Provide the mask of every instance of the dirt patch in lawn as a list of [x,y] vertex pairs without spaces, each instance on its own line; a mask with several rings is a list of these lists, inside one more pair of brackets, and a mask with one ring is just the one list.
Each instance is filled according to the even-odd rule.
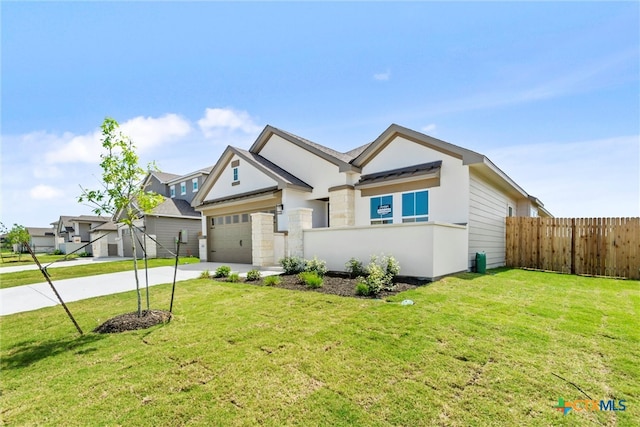
[[[408,277],[397,277],[393,291],[383,291],[375,297],[368,297],[357,295],[355,290],[358,279],[352,278],[345,274],[331,273],[331,272],[324,276],[322,287],[314,289],[310,288],[300,281],[297,275],[280,275],[281,281],[280,285],[275,285],[274,287],[300,291],[310,291],[347,297],[366,298],[379,298],[383,299],[401,292],[417,288],[417,287],[428,283],[427,281]],[[246,281],[245,283],[249,284],[264,285],[264,278],[257,281]]]
[[119,315],[108,320],[93,330],[93,332],[100,333],[117,333],[121,332],[148,328],[152,326],[169,322],[172,316],[168,311],[158,310],[144,310],[141,317],[135,312]]

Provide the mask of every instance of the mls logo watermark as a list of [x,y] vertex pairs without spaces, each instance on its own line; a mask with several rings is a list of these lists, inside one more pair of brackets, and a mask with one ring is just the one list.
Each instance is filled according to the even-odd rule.
[[626,400],[600,400],[600,401],[589,399],[579,399],[571,401],[566,401],[562,398],[559,398],[557,406],[553,406],[554,409],[561,412],[566,416],[571,410],[578,412],[588,411],[592,412],[597,411],[626,411]]

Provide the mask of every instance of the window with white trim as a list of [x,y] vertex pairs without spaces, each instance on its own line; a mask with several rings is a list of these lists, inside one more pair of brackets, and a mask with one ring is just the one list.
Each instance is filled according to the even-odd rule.
[[181,182],[180,185],[181,195],[186,195],[186,182]]
[[198,178],[194,178],[193,180],[192,178],[192,190],[193,192],[197,192],[198,190]]
[[419,192],[402,193],[402,223],[421,222],[428,222],[429,202],[428,191],[417,191]]
[[170,188],[170,197],[173,198],[174,198],[176,194],[175,185],[171,185]]
[[370,220],[371,225],[384,224],[393,224],[393,195],[387,195],[385,196],[378,196],[370,198]]
[[235,182],[239,181],[239,172],[238,167],[234,167],[233,170],[233,181]]

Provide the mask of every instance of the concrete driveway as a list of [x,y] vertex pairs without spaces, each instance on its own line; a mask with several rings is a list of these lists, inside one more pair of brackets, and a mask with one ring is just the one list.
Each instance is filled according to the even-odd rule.
[[[133,271],[128,271],[78,278],[61,280],[52,282],[65,303],[100,296],[135,290],[135,280]],[[49,284],[45,282],[36,284],[0,289],[0,315],[5,315],[34,310],[60,304]],[[231,267],[232,272],[238,272],[242,278],[247,272],[255,267],[245,264],[203,263],[179,265],[176,275],[176,281],[193,279],[199,277],[204,270],[208,270],[211,275],[220,265],[227,265]],[[156,267],[148,270],[149,286],[173,282],[174,267]],[[263,276],[281,273],[281,269],[277,267],[260,269]],[[146,286],[144,268],[139,271],[140,287]]]

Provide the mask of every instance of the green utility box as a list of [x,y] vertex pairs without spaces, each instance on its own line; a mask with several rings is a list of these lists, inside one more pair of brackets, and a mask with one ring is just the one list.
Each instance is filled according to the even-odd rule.
[[480,252],[476,253],[476,272],[481,274],[485,274],[486,272],[486,254],[483,252]]

